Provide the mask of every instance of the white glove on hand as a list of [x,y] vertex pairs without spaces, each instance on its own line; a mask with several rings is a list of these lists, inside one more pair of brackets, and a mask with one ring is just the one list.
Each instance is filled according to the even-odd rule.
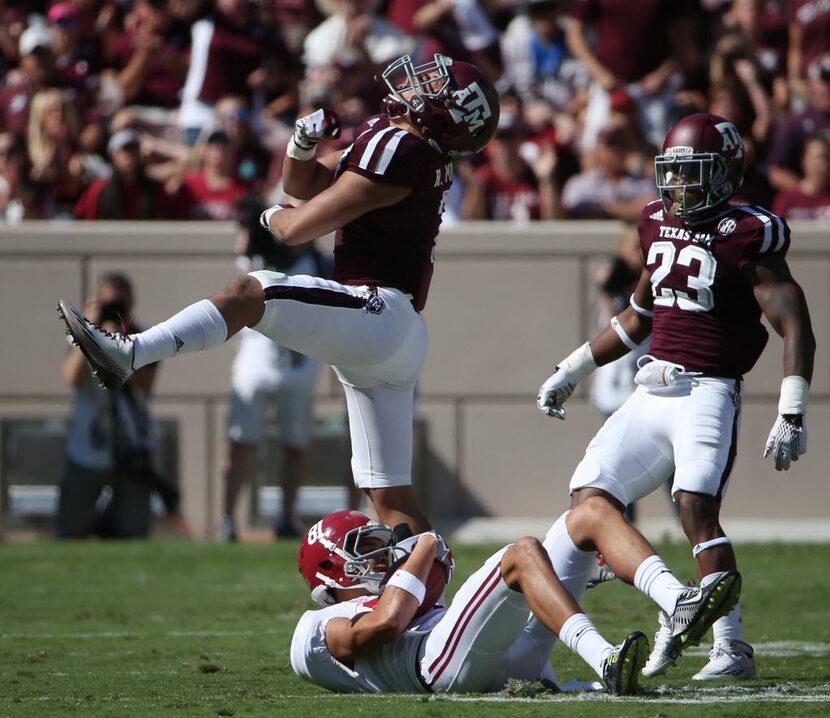
[[789,470],[792,461],[797,461],[800,455],[805,454],[807,449],[807,435],[806,420],[804,416],[799,414],[791,414],[783,415],[779,414],[767,440],[763,456],[765,458],[772,453],[774,457],[776,471]]
[[537,406],[546,415],[564,420],[565,416],[565,410],[562,405],[572,394],[576,386],[577,382],[567,369],[558,368],[541,386],[537,398]]
[[293,140],[296,146],[303,150],[308,151],[312,150],[320,141],[328,139],[336,139],[340,134],[340,120],[336,113],[328,109],[322,108],[297,120],[295,124],[295,129]]
[[565,411],[562,405],[571,395],[579,381],[598,367],[591,352],[590,343],[586,342],[558,364],[554,373],[544,383],[540,388],[537,398],[537,407],[546,415],[564,420],[565,416]]
[[[443,564],[447,570],[447,584],[451,580],[453,571],[455,567],[455,563],[451,550],[443,537],[433,531],[425,533],[435,536],[438,542],[436,549],[436,560]],[[401,559],[408,557],[411,553],[421,536],[426,535],[422,533],[408,537],[396,543],[393,550],[397,562]]]

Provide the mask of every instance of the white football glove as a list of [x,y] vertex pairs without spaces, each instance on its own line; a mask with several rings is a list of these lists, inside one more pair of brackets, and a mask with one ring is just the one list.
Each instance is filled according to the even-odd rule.
[[328,109],[322,108],[297,120],[295,124],[295,129],[293,140],[297,147],[308,152],[322,140],[335,139],[340,136],[340,120],[336,113]]
[[[435,536],[438,542],[436,549],[436,560],[443,564],[447,570],[447,582],[450,582],[455,565],[455,562],[451,550],[443,537],[434,531],[427,532],[425,533]],[[396,561],[409,556],[417,543],[420,537],[426,534],[416,534],[397,542],[393,549]]]
[[773,455],[776,471],[789,470],[791,462],[798,460],[799,456],[805,454],[807,450],[807,435],[806,420],[803,415],[795,414],[783,415],[779,414],[767,440],[763,456]]
[[537,398],[537,407],[546,415],[564,420],[565,416],[565,411],[562,405],[570,397],[579,381],[598,367],[590,350],[590,343],[586,343],[573,352],[557,366],[556,371],[541,385]]
[[572,395],[577,383],[568,370],[557,367],[556,371],[541,385],[537,399],[537,405],[540,410],[549,416],[565,420],[565,410],[562,404]]

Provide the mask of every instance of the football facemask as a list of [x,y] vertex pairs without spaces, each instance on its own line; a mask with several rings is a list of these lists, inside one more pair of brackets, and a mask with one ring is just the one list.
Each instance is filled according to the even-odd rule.
[[410,110],[417,113],[423,111],[425,104],[425,98],[439,98],[447,96],[451,80],[449,68],[453,62],[451,58],[436,53],[432,61],[415,67],[409,55],[402,56],[387,67],[381,74],[381,78],[389,89],[389,94]]
[[655,176],[657,187],[669,214],[685,219],[710,210],[732,194],[733,188],[727,180],[725,163],[719,155],[713,153],[693,154],[690,148],[675,148],[655,158]]
[[[304,544],[318,547],[314,552],[321,551],[312,561],[312,565],[300,567],[309,584],[313,601],[321,605],[331,605],[334,601],[329,589],[338,588],[348,590],[365,589],[376,595],[389,565],[394,561],[393,549],[394,537],[389,526],[369,521],[367,516],[367,523],[350,529],[338,537],[337,531],[331,532],[323,525],[325,520],[318,523],[310,529]],[[310,568],[311,575],[305,575]]]

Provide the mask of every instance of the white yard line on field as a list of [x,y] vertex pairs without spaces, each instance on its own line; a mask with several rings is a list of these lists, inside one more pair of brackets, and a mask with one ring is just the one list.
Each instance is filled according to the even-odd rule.
[[[694,687],[662,687],[656,690],[646,690],[642,695],[619,697],[600,692],[544,694],[535,697],[509,696],[501,694],[477,696],[445,694],[436,694],[429,697],[429,701],[439,703],[472,703],[527,704],[604,702],[617,703],[694,705],[728,703],[823,703],[830,701],[830,685],[809,689],[799,688],[790,682],[781,686],[761,687],[727,686],[698,688]],[[314,695],[300,695],[280,696],[279,699],[315,701],[321,699],[390,699],[391,694],[356,694],[349,696],[333,693]],[[424,694],[397,695],[393,698],[424,700]]]
[[[276,629],[258,630],[212,630],[168,631],[157,634],[143,634],[128,632],[82,632],[59,634],[22,634],[0,633],[0,640],[53,640],[96,639],[140,639],[156,637],[179,638],[201,638],[264,635],[275,635],[283,632]],[[773,641],[753,644],[756,655],[771,657],[821,657],[830,655],[830,642]],[[701,656],[708,655],[708,647],[699,647],[685,651],[686,656]],[[297,618],[295,614],[276,615],[275,618]]]

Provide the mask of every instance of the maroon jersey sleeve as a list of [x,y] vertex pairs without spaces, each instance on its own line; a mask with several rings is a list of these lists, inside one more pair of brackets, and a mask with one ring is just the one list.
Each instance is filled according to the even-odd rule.
[[784,219],[766,209],[753,206],[745,206],[740,208],[744,216],[738,219],[732,240],[741,247],[740,255],[736,259],[738,267],[742,269],[747,265],[757,260],[761,255],[770,254],[779,254],[785,257],[790,244],[790,230]]
[[402,186],[415,186],[431,180],[433,172],[433,163],[429,162],[429,155],[424,152],[424,142],[405,130],[380,120],[374,123],[370,120],[366,130],[358,135],[350,150],[343,169],[360,174],[380,183]]

